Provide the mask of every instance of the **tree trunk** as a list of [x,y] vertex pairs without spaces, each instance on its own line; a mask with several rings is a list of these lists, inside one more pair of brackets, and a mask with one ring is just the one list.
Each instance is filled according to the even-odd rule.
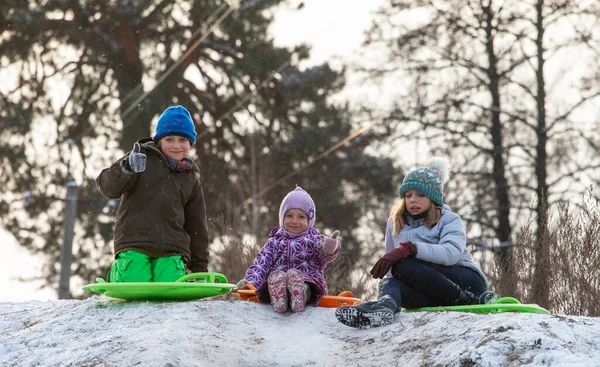
[[536,171],[537,186],[536,184],[537,204],[536,208],[537,214],[537,234],[535,250],[535,265],[532,294],[535,302],[546,308],[550,308],[549,283],[549,242],[547,238],[548,231],[547,224],[548,215],[547,198],[548,187],[547,186],[547,153],[546,149],[547,139],[547,133],[545,103],[546,98],[544,74],[544,42],[543,44],[544,30],[543,17],[544,0],[539,0],[536,5],[537,19],[536,25],[537,31],[536,48],[537,46],[537,67],[536,71],[537,93],[536,97],[537,117]]
[[486,34],[486,49],[489,66],[487,70],[489,81],[488,86],[492,102],[492,110],[490,133],[493,147],[492,151],[493,171],[492,176],[495,187],[495,194],[497,205],[497,215],[498,225],[496,229],[496,235],[501,244],[497,252],[499,257],[500,269],[499,277],[502,281],[498,282],[497,292],[505,295],[516,294],[516,281],[508,281],[514,272],[512,268],[511,257],[509,256],[511,235],[509,188],[506,176],[504,157],[504,145],[502,127],[500,116],[501,108],[499,78],[497,64],[498,60],[495,52],[494,35],[492,1],[483,7],[487,17]]
[[140,58],[139,52],[140,48],[139,37],[136,36],[137,30],[131,18],[123,15],[119,20],[118,35],[114,38],[120,41],[119,53],[113,54],[115,78],[118,86],[117,89],[121,106],[122,121],[123,125],[120,146],[123,151],[130,151],[133,143],[141,138],[150,136],[151,132],[150,130],[151,120],[155,113],[155,108],[150,108],[147,98],[141,101],[139,105],[131,109],[133,103],[135,103],[144,92],[141,86],[143,71],[143,65]]

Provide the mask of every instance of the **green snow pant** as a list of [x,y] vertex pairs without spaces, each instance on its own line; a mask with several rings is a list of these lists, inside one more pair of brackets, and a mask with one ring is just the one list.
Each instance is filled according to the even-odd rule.
[[118,254],[107,277],[109,282],[172,282],[186,274],[185,266],[181,255],[153,258],[141,252],[130,250]]

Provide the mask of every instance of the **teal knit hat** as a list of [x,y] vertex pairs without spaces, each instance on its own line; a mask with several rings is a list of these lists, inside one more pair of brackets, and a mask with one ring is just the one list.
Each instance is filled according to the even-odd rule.
[[421,167],[413,170],[406,175],[401,186],[398,190],[400,197],[403,197],[406,191],[415,190],[425,195],[438,205],[443,207],[443,185],[449,174],[448,161],[443,158],[436,157],[431,159],[427,167]]

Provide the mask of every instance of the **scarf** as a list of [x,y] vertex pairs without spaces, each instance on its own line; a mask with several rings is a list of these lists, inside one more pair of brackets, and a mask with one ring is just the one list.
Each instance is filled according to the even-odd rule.
[[166,158],[169,166],[172,169],[179,172],[185,171],[192,170],[193,164],[190,158],[185,157],[180,161],[171,158],[167,156]]

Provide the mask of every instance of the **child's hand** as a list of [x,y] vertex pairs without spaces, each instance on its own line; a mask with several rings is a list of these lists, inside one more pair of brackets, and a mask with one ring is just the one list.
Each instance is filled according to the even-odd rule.
[[234,288],[231,289],[231,292],[235,292],[239,290],[248,289],[247,284],[248,284],[247,280],[243,279],[239,281]]
[[127,159],[127,164],[129,169],[134,172],[138,173],[144,171],[146,167],[146,156],[144,153],[140,153],[140,146],[137,142],[134,144],[134,148],[130,154]]
[[406,242],[400,242],[398,247],[389,251],[380,258],[373,267],[370,271],[371,275],[375,278],[383,279],[389,270],[399,261],[407,257],[414,257],[417,253],[417,249],[415,245],[410,241]]
[[338,241],[338,237],[341,231],[337,230],[330,235],[330,236],[323,239],[322,242],[323,249],[326,254],[330,254],[334,252],[337,247]]

